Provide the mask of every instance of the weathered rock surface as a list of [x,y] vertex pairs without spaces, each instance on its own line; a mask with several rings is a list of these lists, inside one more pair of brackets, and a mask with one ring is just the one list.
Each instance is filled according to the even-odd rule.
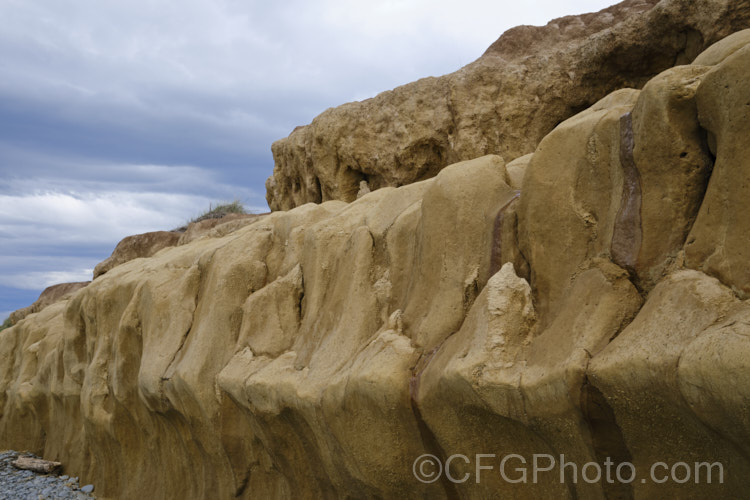
[[[750,64],[750,47],[746,45],[741,48],[727,47],[727,57],[706,75],[696,94],[700,121],[708,135],[708,145],[717,158],[706,194],[686,246],[686,259],[689,267],[702,270],[722,280],[743,298],[749,298],[750,292],[750,220],[745,209],[749,201],[745,188],[750,180],[750,157],[747,153],[747,139],[750,132],[750,83],[747,79],[747,69]],[[742,33],[733,38],[735,43],[748,40],[747,33]]]
[[272,210],[285,210],[309,202],[320,202],[335,199],[353,202],[364,179],[372,191],[385,186],[399,186],[432,177],[447,165],[488,154],[497,154],[509,161],[535,150],[541,139],[562,121],[621,87],[641,88],[652,76],[675,65],[689,63],[706,47],[736,31],[750,27],[750,0],[627,0],[598,13],[556,19],[543,27],[520,26],[505,33],[476,61],[454,73],[437,78],[425,78],[361,102],[350,103],[328,110],[273,145],[275,164],[273,175],[266,182],[268,203]]
[[[351,203],[335,200],[272,213],[233,231],[199,239],[115,267],[70,298],[51,305],[0,334],[0,446],[30,450],[66,464],[105,497],[128,498],[613,498],[744,498],[750,484],[750,310],[744,239],[750,232],[743,208],[750,199],[747,177],[750,30],[707,50],[694,64],[666,70],[638,89],[617,90],[559,125],[542,140],[533,154],[506,164],[501,156],[486,155],[444,168],[433,178],[399,187],[380,187]],[[449,473],[426,485],[414,476],[414,460],[425,453],[450,463]],[[573,465],[532,475],[533,456],[543,454]],[[629,463],[636,476],[630,481],[607,480]],[[501,475],[501,460],[513,453],[512,460]],[[591,471],[590,462],[603,470],[598,481]]]
[[95,267],[93,277],[95,279],[117,266],[134,259],[150,257],[162,249],[176,245],[181,237],[181,233],[173,231],[157,231],[129,236],[120,241],[110,257],[101,262]]
[[115,267],[133,259],[150,257],[165,248],[185,244],[203,237],[219,237],[225,235],[254,222],[266,214],[248,214],[230,213],[193,222],[178,230],[170,231],[158,231],[129,236],[120,241],[110,257],[98,264],[93,271],[95,279]]
[[58,284],[48,287],[42,292],[37,300],[31,305],[13,312],[9,317],[10,323],[14,324],[29,315],[40,311],[49,305],[67,298],[80,289],[88,285],[90,282],[79,282]]
[[237,229],[253,222],[258,218],[263,216],[263,214],[245,214],[234,213],[215,218],[210,218],[194,222],[189,224],[184,232],[180,237],[177,244],[182,245],[188,243],[204,236],[213,237],[224,235]]

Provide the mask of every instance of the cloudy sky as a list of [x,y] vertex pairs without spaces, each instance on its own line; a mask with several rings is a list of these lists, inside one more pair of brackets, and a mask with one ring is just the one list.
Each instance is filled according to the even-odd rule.
[[273,170],[270,144],[331,106],[368,97],[419,78],[452,72],[477,58],[506,29],[521,24],[543,24],[558,16],[601,10],[616,0],[449,1],[445,0],[290,0],[277,2],[250,0],[0,0],[0,322],[13,310],[32,303],[44,287],[59,282],[88,280],[96,263],[107,257],[120,239],[133,233],[176,228],[217,201],[239,199],[251,210],[266,211],[263,183]]

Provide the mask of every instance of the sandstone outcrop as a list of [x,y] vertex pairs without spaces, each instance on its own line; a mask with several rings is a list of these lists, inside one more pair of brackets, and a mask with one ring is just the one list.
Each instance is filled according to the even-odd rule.
[[48,287],[42,292],[37,300],[31,305],[21,309],[17,310],[10,314],[9,318],[10,324],[15,324],[30,314],[36,313],[53,303],[69,298],[73,293],[86,286],[91,282],[79,282],[58,284]]
[[[230,232],[216,233],[116,266],[68,299],[50,305],[0,334],[0,446],[30,450],[64,463],[108,498],[205,498],[743,498],[750,486],[750,315],[746,254],[748,190],[750,31],[740,32],[707,49],[693,64],[667,69],[637,89],[619,89],[556,126],[530,155],[508,162],[493,154],[450,165],[428,180],[373,190],[351,203],[335,200],[274,212]],[[426,484],[415,477],[415,458],[431,454],[451,468]],[[531,478],[534,455],[569,463]],[[597,464],[603,475],[596,477],[585,464]],[[512,463],[500,474],[502,459],[511,455]]]
[[563,120],[588,107],[612,91],[625,87],[639,88],[658,73],[673,66],[690,63],[704,48],[736,31],[750,27],[750,0],[627,0],[600,12],[557,19],[542,27],[522,26],[507,31],[476,61],[454,73],[437,78],[426,78],[360,102],[353,102],[325,111],[308,125],[296,128],[288,137],[273,144],[274,173],[266,182],[268,203],[272,210],[285,210],[309,202],[333,200],[354,201],[363,179],[372,191],[385,186],[399,186],[432,177],[447,165],[488,154],[497,154],[509,161],[534,151],[541,139]]
[[185,229],[184,233],[180,237],[177,244],[182,245],[204,236],[211,235],[223,235],[233,231],[253,222],[257,218],[262,216],[262,214],[249,214],[231,213],[218,217],[205,219],[190,223]]
[[162,249],[176,245],[181,237],[181,233],[174,231],[156,231],[126,237],[118,243],[111,256],[98,264],[94,269],[93,278],[95,279],[117,266],[134,259],[150,257]]
[[227,234],[253,222],[265,214],[250,214],[230,213],[197,220],[178,230],[168,231],[158,231],[129,236],[120,241],[110,257],[98,264],[94,270],[94,279],[102,275],[117,266],[137,258],[148,258],[165,248],[185,244],[205,236],[219,236]]

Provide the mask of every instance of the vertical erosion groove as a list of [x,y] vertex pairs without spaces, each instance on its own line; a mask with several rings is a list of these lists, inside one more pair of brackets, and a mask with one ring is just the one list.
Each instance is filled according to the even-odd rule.
[[493,230],[489,277],[493,276],[501,268],[502,262],[502,238],[503,224],[506,210],[518,200],[520,196],[520,191],[517,191],[513,197],[504,205],[499,209],[494,221]]
[[[421,356],[413,370],[409,385],[411,408],[415,418],[425,450],[429,453],[437,457],[442,463],[446,462],[447,457],[445,452],[440,445],[437,438],[423,418],[418,403],[418,396],[421,376],[431,360],[443,344],[441,344]],[[441,483],[446,493],[447,498],[452,500],[460,498],[458,492],[454,483],[449,480],[444,473],[440,478]]]
[[[609,470],[615,471],[619,465],[626,462],[632,463],[632,457],[627,447],[621,430],[616,422],[614,412],[601,392],[585,378],[581,390],[580,407],[586,424],[590,433],[596,458],[600,465],[609,459],[612,465]],[[601,482],[606,498],[611,499],[634,499],[632,483],[615,480],[611,483],[605,480]],[[629,470],[625,469],[622,474],[624,478],[628,478]]]
[[620,208],[616,217],[611,245],[611,255],[614,262],[629,271],[634,271],[642,239],[641,216],[641,185],[640,176],[634,158],[634,138],[632,124],[632,115],[629,111],[620,118],[620,161],[623,171],[623,188]]

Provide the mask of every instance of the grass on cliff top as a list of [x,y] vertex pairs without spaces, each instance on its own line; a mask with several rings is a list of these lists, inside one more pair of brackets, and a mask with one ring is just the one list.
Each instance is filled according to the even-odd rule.
[[7,317],[0,327],[0,331],[1,331],[8,328],[12,326],[11,322],[10,321],[10,317]]
[[220,203],[215,206],[212,204],[209,205],[209,209],[199,216],[190,220],[191,223],[213,218],[220,218],[228,214],[237,213],[242,214],[246,214],[247,212],[242,203],[238,200],[233,200],[235,201],[224,203]]
[[225,215],[232,214],[245,214],[249,213],[238,199],[230,202],[221,202],[215,205],[210,203],[208,210],[204,211],[201,215],[195,217],[189,220],[182,226],[172,230],[175,231],[185,231],[188,225],[193,223],[202,221],[208,219],[225,217]]

